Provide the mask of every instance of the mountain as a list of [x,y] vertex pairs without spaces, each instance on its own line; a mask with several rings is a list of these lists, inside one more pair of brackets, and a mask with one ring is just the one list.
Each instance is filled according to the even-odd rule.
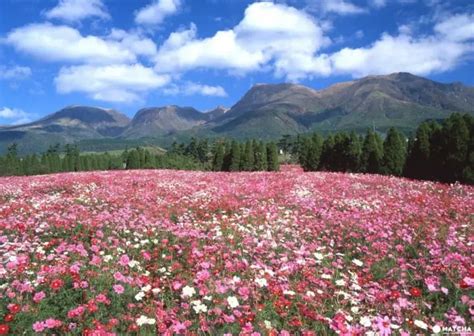
[[0,146],[6,147],[9,143],[16,142],[20,144],[22,152],[33,152],[42,151],[48,148],[50,144],[61,143],[69,143],[85,139],[92,139],[117,136],[121,134],[130,121],[128,117],[115,110],[75,105],[64,108],[59,111],[34,122],[26,124],[14,126],[4,127],[0,129]]
[[126,138],[139,138],[148,136],[152,137],[161,136],[179,131],[185,131],[197,126],[203,125],[217,116],[222,114],[222,108],[217,108],[207,113],[203,113],[191,107],[181,107],[174,105],[162,107],[146,108],[139,110],[122,134]]
[[212,132],[237,137],[257,137],[272,138],[287,134],[293,134],[315,130],[323,132],[346,130],[354,130],[362,133],[369,127],[374,127],[383,132],[390,127],[395,126],[407,131],[412,131],[420,123],[429,119],[443,119],[453,112],[474,113],[474,88],[457,83],[449,84],[442,84],[406,73],[398,73],[384,76],[370,76],[354,81],[336,84],[326,89],[317,91],[297,84],[257,84],[236,104],[223,116],[217,118],[213,124],[207,126]]
[[[256,84],[233,106],[229,109],[220,106],[210,111],[201,112],[191,107],[170,106],[145,108],[138,111],[131,121],[118,111],[82,106],[71,106],[30,124],[15,126],[0,127],[0,152],[10,143],[17,142],[23,152],[44,150],[49,144],[71,142],[87,143],[88,148],[110,148],[141,144],[168,145],[174,140],[183,141],[193,136],[203,137],[226,136],[240,139],[249,138],[277,139],[283,135],[314,131],[325,133],[344,130],[362,133],[369,127],[383,133],[390,127],[395,126],[407,133],[412,132],[423,121],[433,119],[442,120],[454,112],[474,114],[474,88],[459,83],[443,84],[407,73],[396,73],[389,75],[365,77],[357,80],[336,84],[320,91],[296,84]],[[103,146],[94,146],[101,141]]]

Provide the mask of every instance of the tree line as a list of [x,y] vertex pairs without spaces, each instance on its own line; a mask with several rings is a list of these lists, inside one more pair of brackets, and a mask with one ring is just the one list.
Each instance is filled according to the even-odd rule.
[[198,140],[193,137],[188,144],[182,143],[174,143],[171,149],[165,153],[156,154],[145,148],[139,147],[125,150],[121,154],[99,153],[81,153],[77,146],[68,144],[62,148],[59,144],[52,146],[45,152],[39,155],[35,154],[19,157],[16,144],[9,145],[6,155],[0,157],[0,176],[23,175],[34,175],[64,172],[71,172],[101,170],[136,169],[171,169],[229,171],[248,171],[271,170],[275,171],[279,169],[277,148],[275,144],[252,141],[242,144],[235,141],[218,140],[211,144],[207,139]]
[[408,139],[395,128],[390,128],[384,140],[373,130],[368,130],[365,136],[360,136],[353,132],[349,133],[342,132],[330,135],[324,139],[317,133],[304,136],[298,136],[294,139],[287,137],[280,139],[279,146],[285,151],[290,152],[305,171],[325,171],[384,174],[419,179],[452,182],[458,181],[470,184],[474,184],[474,118],[468,115],[453,114],[441,123],[434,121],[430,121],[420,124],[414,135]]

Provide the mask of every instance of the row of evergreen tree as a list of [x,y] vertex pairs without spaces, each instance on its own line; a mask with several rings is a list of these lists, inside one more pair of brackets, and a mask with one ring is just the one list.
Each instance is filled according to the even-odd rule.
[[254,140],[248,140],[244,142],[231,141],[227,139],[218,139],[211,144],[207,138],[199,140],[193,137],[188,144],[173,142],[170,152],[175,154],[189,156],[193,158],[205,166],[207,170],[220,171],[279,171],[278,146],[273,142],[266,142]]
[[228,171],[256,171],[271,170],[275,171],[279,169],[277,148],[275,144],[252,141],[242,144],[225,140],[219,140],[211,144],[207,139],[198,140],[194,138],[188,144],[180,143],[175,143],[169,151],[165,153],[156,154],[147,149],[139,147],[125,151],[119,155],[114,155],[107,153],[97,153],[91,154],[81,153],[77,146],[67,144],[62,151],[60,145],[52,146],[41,155],[34,154],[23,157],[18,157],[17,145],[13,144],[9,147],[6,155],[0,157],[0,176],[21,175],[33,175],[63,172],[127,169],[174,169]]
[[460,181],[466,183],[474,183],[474,118],[468,115],[453,114],[441,124],[435,121],[425,122],[420,125],[412,138],[408,139],[394,127],[389,130],[384,140],[374,130],[368,130],[364,138],[354,133],[339,133],[330,135],[324,139],[316,133],[308,136],[299,136],[293,142],[287,137],[282,139],[279,144],[283,149],[292,153],[305,171],[315,171],[320,170],[329,171],[374,173],[448,182]]

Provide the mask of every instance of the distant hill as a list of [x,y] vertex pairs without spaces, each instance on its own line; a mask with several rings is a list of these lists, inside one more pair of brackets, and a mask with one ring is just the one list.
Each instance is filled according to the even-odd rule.
[[385,76],[370,76],[355,81],[336,84],[326,89],[318,91],[297,84],[256,85],[236,104],[223,116],[217,119],[214,124],[208,126],[213,132],[238,137],[244,136],[272,138],[287,134],[293,134],[315,130],[324,132],[346,130],[364,131],[369,127],[375,126],[381,132],[394,125],[406,131],[414,130],[418,124],[428,119],[443,119],[453,112],[463,112],[474,113],[474,88],[457,83],[451,84],[442,84],[406,73],[398,73]]
[[454,112],[474,114],[474,88],[458,83],[444,84],[406,73],[396,73],[390,75],[365,77],[361,79],[337,84],[322,90],[315,90],[298,84],[259,84],[254,86],[230,109],[219,107],[207,112],[201,112],[191,107],[170,106],[146,108],[139,110],[131,121],[118,111],[82,106],[71,106],[30,124],[0,128],[0,151],[10,143],[17,142],[22,152],[44,150],[49,144],[71,142],[87,143],[88,147],[94,147],[94,142],[101,143],[102,148],[120,148],[125,144],[137,144],[168,145],[174,140],[184,140],[192,136],[223,136],[241,139],[248,138],[276,139],[285,134],[296,134],[315,130],[324,133],[343,130],[363,132],[370,126],[383,133],[390,127],[395,126],[406,132],[411,132],[423,121],[433,119],[442,120]]
[[22,152],[32,152],[41,151],[47,149],[49,145],[56,143],[70,143],[85,139],[94,139],[119,136],[130,122],[129,118],[120,112],[110,109],[75,105],[66,107],[37,121],[31,123],[1,128],[0,131],[0,146],[6,147],[10,143],[14,142],[18,143]]

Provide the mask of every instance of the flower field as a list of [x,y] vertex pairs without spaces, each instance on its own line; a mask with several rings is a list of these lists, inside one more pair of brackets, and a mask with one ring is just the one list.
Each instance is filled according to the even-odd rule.
[[280,173],[217,173],[151,170],[57,174],[45,176],[1,178],[0,184],[0,335],[42,334],[47,335],[225,335],[410,335],[436,333],[444,327],[472,327],[474,315],[474,188],[460,185],[447,185],[379,176],[329,173],[302,173],[297,168],[286,168]]

